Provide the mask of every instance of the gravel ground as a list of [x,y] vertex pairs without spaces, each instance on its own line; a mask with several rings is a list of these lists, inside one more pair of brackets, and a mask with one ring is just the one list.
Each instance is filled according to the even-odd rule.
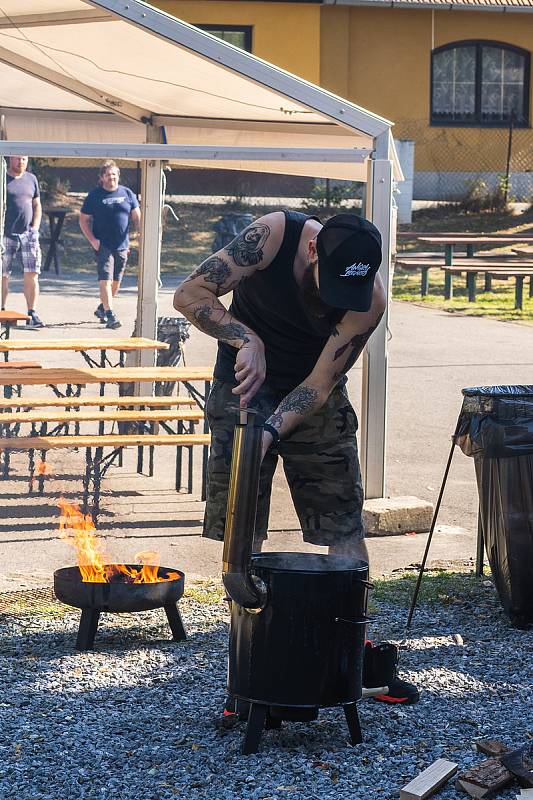
[[[94,652],[77,654],[73,649],[79,614],[42,598],[35,608],[22,604],[15,613],[0,614],[0,797],[4,800],[170,800],[174,797],[252,800],[369,799],[398,797],[399,788],[438,757],[446,757],[466,767],[483,759],[474,749],[474,739],[492,736],[517,746],[533,736],[531,671],[533,651],[532,634],[510,628],[500,610],[487,580],[474,597],[458,602],[420,605],[402,655],[403,675],[423,689],[419,705],[393,708],[367,699],[358,704],[365,742],[354,748],[348,746],[344,715],[337,709],[322,710],[318,721],[306,724],[284,723],[282,729],[264,732],[259,754],[243,758],[239,753],[243,726],[223,732],[215,725],[224,697],[228,618],[226,607],[212,592],[185,597],[179,604],[190,636],[186,642],[172,644],[162,610],[132,615],[103,615]],[[378,601],[372,633],[374,640],[401,637],[406,608]],[[458,797],[452,781],[438,794],[439,798]],[[498,797],[514,798],[516,792],[509,789]]]

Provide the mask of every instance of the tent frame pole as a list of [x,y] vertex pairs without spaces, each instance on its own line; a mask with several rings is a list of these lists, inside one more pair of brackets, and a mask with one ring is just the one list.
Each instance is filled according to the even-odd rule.
[[392,194],[393,186],[393,172],[391,159],[382,157],[369,160],[366,193],[365,214],[380,230],[382,238],[382,263],[379,272],[386,292],[386,308],[381,323],[370,339],[364,352],[363,366],[361,437],[361,465],[365,498],[377,498],[386,496],[386,444],[387,422],[388,358],[387,340],[388,336],[391,287]]

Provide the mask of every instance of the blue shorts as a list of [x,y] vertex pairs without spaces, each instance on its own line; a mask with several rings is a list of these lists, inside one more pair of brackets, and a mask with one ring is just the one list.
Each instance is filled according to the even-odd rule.
[[107,280],[120,281],[124,273],[127,264],[128,250],[112,250],[100,242],[99,250],[95,252],[95,256],[98,273],[98,280]]

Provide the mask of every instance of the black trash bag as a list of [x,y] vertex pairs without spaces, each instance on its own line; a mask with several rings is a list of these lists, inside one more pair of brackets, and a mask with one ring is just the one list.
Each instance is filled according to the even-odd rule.
[[[156,366],[169,367],[178,366],[183,357],[183,345],[189,337],[190,322],[183,317],[158,317],[157,330],[157,340],[169,344],[169,349],[157,350]],[[155,384],[155,396],[171,396],[177,383],[169,381]],[[121,396],[133,396],[134,390],[134,383],[119,384],[119,392]],[[137,337],[136,324],[132,336]]]
[[459,420],[457,442],[465,454],[474,458],[485,547],[498,593],[506,614],[516,627],[525,628],[533,626],[533,386],[494,386],[463,389],[464,400]]
[[228,244],[245,228],[252,223],[254,218],[251,213],[231,212],[224,216],[214,224],[213,228],[215,235],[212,245],[212,252],[216,252],[224,247]]

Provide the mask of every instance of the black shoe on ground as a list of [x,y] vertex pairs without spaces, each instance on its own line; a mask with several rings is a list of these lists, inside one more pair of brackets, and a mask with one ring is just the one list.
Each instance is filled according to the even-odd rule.
[[239,721],[239,715],[237,711],[237,705],[235,699],[227,695],[222,715],[216,722],[217,727],[225,730],[229,730],[235,727]]
[[121,323],[116,316],[113,311],[106,311],[106,328],[111,329],[116,329],[121,327]]
[[101,302],[94,312],[94,316],[98,318],[100,322],[101,323],[105,324],[106,322],[106,313],[105,311],[102,303]]
[[37,328],[42,328],[46,327],[35,311],[30,311],[32,312],[28,312],[30,318],[26,322],[26,327]]
[[387,694],[377,695],[372,698],[373,700],[390,704],[403,704],[408,705],[417,703],[420,698],[419,692],[414,684],[395,678],[389,682]]
[[388,693],[379,695],[373,697],[374,700],[391,704],[413,704],[419,701],[419,692],[413,684],[398,678],[397,671],[399,656],[399,651],[397,646],[391,643],[385,642],[375,646],[369,640],[365,644],[363,676],[363,684],[365,688],[388,686]]

